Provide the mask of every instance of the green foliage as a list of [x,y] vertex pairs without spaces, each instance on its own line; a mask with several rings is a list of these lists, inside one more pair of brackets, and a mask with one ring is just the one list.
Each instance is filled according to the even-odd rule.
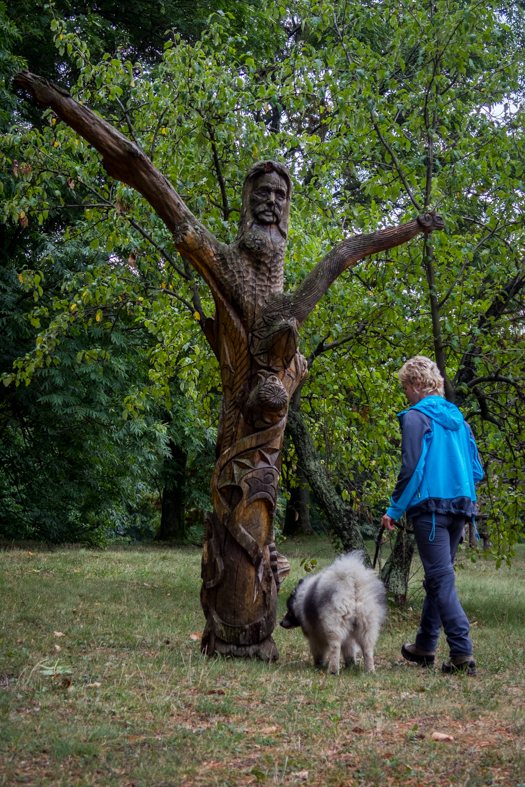
[[15,104],[15,100],[10,89],[10,83],[13,77],[24,65],[23,59],[15,54],[13,50],[21,37],[17,27],[9,19],[6,12],[6,5],[2,2],[0,6],[0,131],[5,131],[10,121]]
[[[241,16],[213,15],[205,25],[198,13],[192,30],[173,20],[184,5],[165,6],[175,33],[148,48],[143,30],[112,26],[115,10],[109,2],[73,18],[57,3],[52,23],[56,51],[53,56],[75,97],[93,108],[142,146],[196,214],[222,241],[235,238],[244,172],[257,159],[275,156],[290,166],[295,186],[286,273],[287,287],[293,290],[319,257],[348,234],[370,231],[435,207],[446,217],[446,232],[365,261],[337,281],[302,329],[302,352],[313,360],[302,404],[334,484],[371,533],[385,507],[399,464],[399,434],[394,412],[405,407],[394,374],[411,354],[442,352],[456,398],[475,430],[488,474],[480,493],[498,561],[509,555],[522,530],[523,462],[522,316],[524,290],[522,196],[523,167],[522,60],[519,4],[500,11],[463,1],[446,5],[299,0],[286,4],[260,4],[247,42]],[[167,410],[197,466],[216,421],[220,389],[217,367],[199,326],[214,306],[204,285],[177,254],[168,231],[139,194],[108,178],[91,147],[46,111],[37,124],[27,124],[21,111],[1,144],[5,249],[15,239],[18,254],[7,269],[11,304],[21,298],[11,352],[2,365],[7,396],[21,396],[70,369],[71,378],[121,380],[121,388],[111,383],[115,434],[126,428],[158,429]],[[206,495],[204,479],[194,488],[203,505]],[[66,411],[66,401],[55,399],[55,413]],[[259,48],[251,45],[263,29],[267,31]],[[51,274],[60,256],[61,275]]]

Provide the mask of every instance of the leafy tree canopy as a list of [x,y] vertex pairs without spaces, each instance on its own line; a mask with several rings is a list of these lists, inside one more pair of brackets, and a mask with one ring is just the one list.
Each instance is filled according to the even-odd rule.
[[[244,172],[256,159],[277,158],[289,165],[295,186],[287,265],[287,283],[293,288],[329,245],[356,231],[366,232],[434,207],[446,217],[446,231],[430,241],[422,239],[361,265],[338,280],[303,330],[302,352],[311,359],[311,372],[302,392],[302,403],[322,457],[340,491],[365,518],[380,516],[397,471],[399,438],[393,411],[404,406],[393,375],[406,358],[417,353],[435,356],[446,378],[448,397],[454,397],[475,429],[488,473],[480,494],[498,556],[508,553],[521,532],[523,435],[522,319],[524,287],[522,197],[523,163],[522,56],[517,37],[521,7],[481,7],[467,0],[447,4],[396,2],[303,2],[258,6],[269,30],[279,29],[271,50],[250,51],[235,19],[213,15],[200,37],[188,32],[165,39],[163,54],[152,67],[148,52],[131,43],[99,57],[96,46],[56,12],[52,25],[58,56],[68,63],[72,95],[94,108],[142,147],[174,185],[194,213],[223,241],[235,238]],[[36,332],[33,346],[21,352],[3,377],[8,390],[34,383],[55,360],[65,338],[81,334],[87,346],[74,359],[80,369],[94,357],[110,365],[117,353],[105,339],[125,320],[146,333],[147,377],[123,396],[123,411],[140,418],[154,400],[161,407],[173,407],[173,379],[204,428],[216,422],[217,368],[201,329],[214,307],[205,286],[176,253],[168,231],[139,195],[107,177],[94,150],[47,111],[38,125],[17,121],[3,141],[5,232],[46,232],[49,242],[44,252],[17,261],[11,275],[19,294],[34,299],[25,316]],[[79,248],[92,255],[90,265],[69,267],[58,291],[43,297],[57,248],[79,260]]]

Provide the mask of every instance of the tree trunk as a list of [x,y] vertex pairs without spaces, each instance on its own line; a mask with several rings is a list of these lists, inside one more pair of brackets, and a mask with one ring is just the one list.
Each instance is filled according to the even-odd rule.
[[412,560],[416,545],[415,538],[412,534],[405,533],[402,529],[397,529],[392,551],[381,572],[381,578],[385,585],[388,594],[393,597],[398,606],[403,606],[407,603],[408,585]]
[[186,537],[185,514],[185,495],[186,489],[185,479],[187,459],[187,453],[170,439],[169,446],[171,456],[165,459],[162,474],[163,485],[162,500],[161,523],[156,538],[161,541],[184,541]]
[[292,437],[298,458],[310,486],[315,493],[318,502],[322,509],[333,532],[341,541],[345,551],[356,549],[364,551],[366,565],[370,565],[370,560],[357,524],[357,520],[350,506],[345,504],[335,490],[324,467],[318,458],[315,446],[300,412],[290,409],[288,416],[288,429]]
[[287,502],[283,532],[284,536],[293,536],[299,533],[312,534],[313,530],[310,521],[310,489],[307,479],[301,466],[299,465],[296,472],[297,485],[290,488],[290,497]]

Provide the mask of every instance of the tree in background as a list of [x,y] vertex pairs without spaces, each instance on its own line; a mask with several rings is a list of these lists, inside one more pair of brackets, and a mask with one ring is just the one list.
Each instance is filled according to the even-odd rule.
[[[395,373],[405,358],[418,352],[436,356],[474,429],[489,473],[481,496],[497,556],[507,555],[521,532],[522,470],[521,318],[522,314],[521,215],[522,128],[518,5],[495,12],[470,3],[434,5],[308,2],[260,7],[275,44],[271,54],[255,51],[217,16],[200,41],[173,40],[160,61],[127,61],[125,50],[93,66],[77,35],[57,17],[56,41],[61,62],[71,62],[81,97],[135,136],[174,184],[194,213],[224,242],[234,239],[241,174],[258,158],[281,158],[293,173],[295,197],[288,243],[287,284],[292,290],[326,248],[353,232],[375,230],[383,220],[400,221],[424,204],[436,205],[447,218],[447,232],[423,249],[419,243],[375,258],[339,279],[302,329],[302,353],[314,359],[301,393],[300,414],[313,441],[313,458],[326,474],[325,489],[342,514],[328,520],[344,544],[346,521],[366,528],[383,507],[398,464],[398,427],[390,412],[403,407],[402,397],[392,392]],[[135,254],[145,283],[156,269],[155,286],[121,294],[138,325],[148,323],[156,340],[148,352],[148,384],[134,388],[124,409],[139,416],[151,394],[156,402],[167,393],[179,350],[187,345],[180,386],[204,424],[213,425],[215,399],[203,393],[217,385],[216,369],[199,329],[211,306],[199,277],[189,274],[161,225],[127,189],[110,189],[105,174],[50,116],[39,131],[20,126],[3,144],[11,173],[13,161],[32,166],[32,172],[13,178],[5,203],[9,219],[45,222],[65,209],[60,200],[76,205],[84,245],[94,244],[107,261],[95,271],[91,305],[110,313],[117,271],[126,278],[127,260]],[[57,321],[62,310],[58,299],[41,324],[42,356],[34,346],[24,369],[57,351],[47,336],[83,319]],[[68,303],[83,303],[84,275],[75,274],[67,284]],[[180,341],[164,327],[163,314],[169,308],[170,318],[181,332]],[[32,294],[30,272],[39,267],[30,262],[24,277]],[[44,160],[41,150],[52,146],[52,160]],[[330,505],[315,493],[326,512]]]

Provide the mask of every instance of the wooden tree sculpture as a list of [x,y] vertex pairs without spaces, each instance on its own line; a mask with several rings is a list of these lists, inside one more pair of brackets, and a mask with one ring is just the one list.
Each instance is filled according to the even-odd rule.
[[30,92],[42,106],[48,107],[101,153],[107,174],[138,190],[166,224],[181,255],[188,259],[210,288],[217,309],[202,327],[220,365],[223,394],[217,441],[217,460],[211,483],[214,510],[207,518],[202,565],[202,606],[207,620],[202,639],[202,652],[274,660],[279,657],[272,635],[276,620],[277,591],[290,566],[274,547],[273,520],[279,483],[282,442],[291,395],[306,374],[306,363],[298,348],[300,326],[336,278],[351,265],[365,256],[403,244],[421,232],[429,233],[444,226],[441,216],[429,213],[400,226],[350,238],[335,246],[311,271],[293,293],[283,294],[284,264],[292,186],[287,168],[278,162],[261,161],[250,168],[243,187],[241,220],[236,241],[229,245],[219,242],[190,212],[179,195],[139,147],[61,89],[28,72],[20,72],[15,81]]

